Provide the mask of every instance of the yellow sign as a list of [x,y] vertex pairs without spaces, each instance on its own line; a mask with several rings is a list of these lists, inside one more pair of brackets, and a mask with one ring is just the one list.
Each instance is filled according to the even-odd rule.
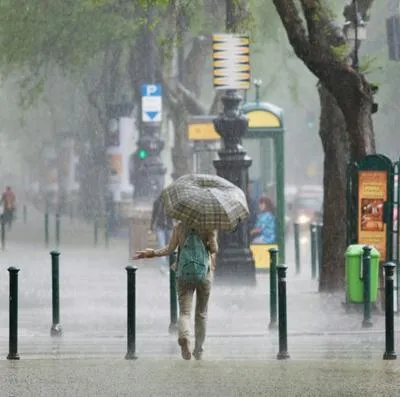
[[217,89],[246,89],[250,88],[250,65],[249,46],[250,42],[249,37],[245,35],[223,34],[213,34],[213,51],[214,87]]
[[373,246],[379,251],[380,255],[381,261],[386,261],[386,225],[384,222],[384,205],[387,200],[387,182],[388,178],[387,171],[358,171],[358,234],[357,239],[359,244],[367,244]]
[[189,123],[188,128],[188,139],[193,141],[200,140],[218,140],[221,138],[215,130],[214,123],[205,121],[201,123]]
[[279,128],[281,125],[279,118],[274,114],[270,112],[262,110],[253,111],[246,113],[249,120],[249,128]]
[[269,249],[274,248],[278,248],[278,245],[274,244],[252,244],[254,245],[250,245],[250,249],[252,252],[255,263],[256,269],[261,270],[268,270],[270,267],[270,256]]

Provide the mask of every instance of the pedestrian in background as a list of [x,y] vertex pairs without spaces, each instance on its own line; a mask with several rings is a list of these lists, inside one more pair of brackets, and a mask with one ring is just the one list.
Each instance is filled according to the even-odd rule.
[[16,207],[16,197],[10,186],[7,186],[5,191],[3,193],[1,198],[0,203],[3,207],[3,212],[2,216],[3,218],[3,222],[8,225],[8,229],[11,229],[12,222],[14,218],[14,214]]

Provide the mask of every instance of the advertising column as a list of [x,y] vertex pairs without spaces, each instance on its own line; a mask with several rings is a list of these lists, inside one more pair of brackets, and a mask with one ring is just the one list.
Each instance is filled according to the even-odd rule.
[[133,188],[130,182],[129,172],[130,156],[134,150],[134,119],[129,117],[122,117],[118,119],[112,119],[110,122],[107,139],[107,146],[108,176],[108,187],[113,196],[114,202],[119,203],[132,203]]
[[387,226],[384,221],[384,207],[385,203],[388,199],[388,194],[387,187],[388,175],[387,171],[373,171],[359,170],[358,176],[358,244],[367,244],[375,247],[380,252],[381,261],[386,261],[387,255]]

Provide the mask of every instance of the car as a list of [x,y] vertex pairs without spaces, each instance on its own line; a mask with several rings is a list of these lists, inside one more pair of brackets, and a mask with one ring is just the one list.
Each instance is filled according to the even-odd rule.
[[321,214],[321,210],[323,201],[323,197],[321,195],[311,194],[306,194],[303,192],[296,196],[295,200],[293,202],[292,212],[293,216],[292,217],[293,223],[296,223],[300,225],[300,227],[306,227],[311,223],[319,221]]

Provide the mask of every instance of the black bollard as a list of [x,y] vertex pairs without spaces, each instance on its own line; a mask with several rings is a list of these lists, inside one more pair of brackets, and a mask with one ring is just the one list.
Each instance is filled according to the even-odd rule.
[[1,243],[2,249],[4,252],[5,248],[5,238],[6,240],[5,223],[4,215],[3,213],[0,217],[2,219],[0,220],[1,226]]
[[311,276],[313,280],[316,279],[317,263],[317,251],[316,247],[317,243],[317,231],[316,224],[311,222],[310,227],[310,235],[311,255]]
[[23,206],[23,221],[25,225],[27,222],[27,207],[25,203]]
[[270,267],[269,271],[270,277],[270,318],[269,329],[277,329],[277,273],[278,251],[277,247],[269,249],[270,259]]
[[322,233],[323,225],[322,223],[318,223],[317,226],[317,249],[318,257],[317,255],[318,261],[317,259],[318,265],[318,274],[320,277],[322,265]]
[[384,360],[395,360],[397,357],[395,350],[394,329],[394,272],[396,265],[390,262],[384,264],[385,274],[385,351],[383,357]]
[[127,339],[127,352],[124,359],[129,359],[131,360],[138,359],[135,353],[136,349],[136,276],[137,266],[126,266],[127,276]]
[[62,330],[60,323],[60,310],[59,287],[59,259],[60,253],[54,250],[50,252],[51,257],[52,271],[52,317],[51,336],[61,336]]
[[371,247],[367,245],[363,247],[362,265],[363,267],[362,275],[363,277],[363,299],[364,307],[363,314],[364,312],[363,318],[362,327],[367,328],[373,325],[371,318],[371,300],[370,302],[371,294],[371,281],[370,277],[371,271]]
[[104,234],[105,240],[105,247],[108,248],[109,246],[109,221],[108,217],[105,217],[105,223],[104,221],[105,227],[105,236]]
[[278,298],[279,332],[279,352],[276,359],[281,360],[290,358],[288,351],[287,344],[287,312],[286,289],[286,277],[287,265],[277,265],[278,279]]
[[60,226],[61,218],[59,212],[57,212],[55,216],[55,228],[56,246],[59,247],[60,241]]
[[298,223],[294,223],[293,228],[294,226],[294,234],[295,254],[295,258],[296,274],[300,274],[301,269],[300,250],[300,226]]
[[18,275],[19,269],[12,267],[8,267],[10,283],[9,298],[9,353],[7,357],[8,360],[19,360],[20,358],[18,352]]
[[177,332],[178,328],[178,313],[177,315],[178,309],[177,297],[176,282],[176,272],[170,268],[175,263],[176,259],[176,254],[174,253],[169,256],[169,263],[170,267],[169,274],[169,278],[170,300],[170,318],[169,333],[172,334]]
[[45,242],[45,246],[48,247],[49,243],[49,213],[46,211],[44,215],[44,228]]
[[97,215],[94,220],[94,245],[97,246],[98,242],[98,220]]

